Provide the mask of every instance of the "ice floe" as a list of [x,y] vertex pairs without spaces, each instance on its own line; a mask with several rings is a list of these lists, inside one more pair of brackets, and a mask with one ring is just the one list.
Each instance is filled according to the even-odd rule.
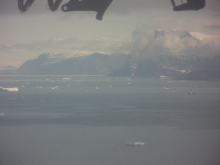
[[17,92],[18,91],[18,87],[6,88],[0,87],[0,91],[6,91],[13,92]]
[[190,92],[187,94],[196,94],[196,92]]
[[146,144],[143,142],[131,142],[126,144],[128,145],[126,146],[144,146]]
[[160,78],[167,78],[167,76],[161,75]]
[[57,86],[54,87],[50,87],[51,90],[58,89],[60,88]]
[[4,113],[0,113],[0,117],[2,116],[6,116],[5,115]]
[[71,78],[66,77],[64,78],[62,79],[64,80],[71,80]]

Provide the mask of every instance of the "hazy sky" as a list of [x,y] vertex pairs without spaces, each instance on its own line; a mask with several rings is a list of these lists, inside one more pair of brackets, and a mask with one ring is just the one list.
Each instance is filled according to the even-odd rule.
[[[207,0],[205,8],[199,11],[173,12],[170,0],[114,0],[106,12],[102,21],[95,20],[96,12],[72,12],[64,13],[60,11],[60,7],[57,12],[51,12],[46,8],[47,4],[47,0],[35,0],[34,3],[26,13],[20,13],[17,6],[17,0],[0,0],[0,20],[1,24],[0,29],[0,66],[7,65],[13,65],[18,66],[29,59],[35,58],[40,54],[46,52],[61,52],[86,53],[100,51],[110,53],[127,53],[131,51],[132,43],[132,34],[134,31],[137,24],[144,24],[149,33],[153,35],[155,29],[180,29],[214,35],[220,35],[220,0]],[[62,4],[68,2],[68,0],[64,0]],[[177,4],[181,0],[176,0]]]

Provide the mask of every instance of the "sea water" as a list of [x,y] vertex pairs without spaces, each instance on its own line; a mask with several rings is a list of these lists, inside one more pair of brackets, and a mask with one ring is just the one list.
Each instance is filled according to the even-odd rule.
[[0,86],[4,88],[13,88],[17,87],[19,91],[0,91],[0,165],[135,165],[220,165],[220,81],[183,81],[171,80],[167,78],[152,79],[136,78],[117,78],[101,76],[0,76]]

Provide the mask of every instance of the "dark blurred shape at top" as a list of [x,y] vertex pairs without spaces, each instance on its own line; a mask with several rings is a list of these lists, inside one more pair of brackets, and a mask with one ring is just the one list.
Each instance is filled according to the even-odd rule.
[[180,5],[176,6],[175,2],[173,1],[175,0],[171,0],[171,2],[173,6],[173,10],[175,11],[179,11],[192,10],[199,10],[205,7],[205,0],[187,0],[187,3],[183,3]]
[[[104,14],[106,10],[112,2],[114,0],[69,0],[69,2],[61,6],[62,11],[66,12],[73,11],[93,11],[97,12],[96,19],[101,20],[102,20]],[[198,10],[204,8],[205,6],[205,0],[186,0],[187,2],[188,3],[183,3],[182,1],[182,4],[177,6],[176,5],[174,0],[171,0],[171,2],[173,6],[173,10],[176,11],[194,10]],[[34,2],[36,0],[18,0],[18,6],[20,11],[25,13]],[[46,0],[48,1],[48,5],[51,11],[56,11],[60,5],[62,1],[63,0]]]
[[113,0],[70,0],[70,1],[62,6],[62,11],[66,12],[71,11],[96,11],[97,13],[96,17],[98,20],[102,20],[104,14],[106,10]]
[[63,0],[54,0],[56,1],[52,0],[48,0],[48,5],[51,11],[56,11],[57,10],[59,6],[62,1]]
[[[62,6],[62,11],[66,12],[71,11],[96,11],[97,13],[96,18],[101,21],[106,10],[109,6],[113,0],[70,0],[70,1]],[[26,12],[33,3],[36,0],[18,0],[18,6],[20,11],[22,12]],[[51,11],[56,11],[61,3],[63,1],[61,0],[46,0],[48,1],[48,5]]]
[[18,6],[21,13],[22,11],[22,13],[27,11],[31,5],[32,5],[35,0],[27,0],[24,4],[24,0],[18,0]]

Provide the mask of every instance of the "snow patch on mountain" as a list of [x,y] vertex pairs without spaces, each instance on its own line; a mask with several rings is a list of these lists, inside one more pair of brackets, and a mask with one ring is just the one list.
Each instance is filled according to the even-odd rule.
[[202,33],[196,32],[189,32],[191,35],[201,41],[207,39],[209,40],[210,39],[220,38],[220,35],[210,35]]

